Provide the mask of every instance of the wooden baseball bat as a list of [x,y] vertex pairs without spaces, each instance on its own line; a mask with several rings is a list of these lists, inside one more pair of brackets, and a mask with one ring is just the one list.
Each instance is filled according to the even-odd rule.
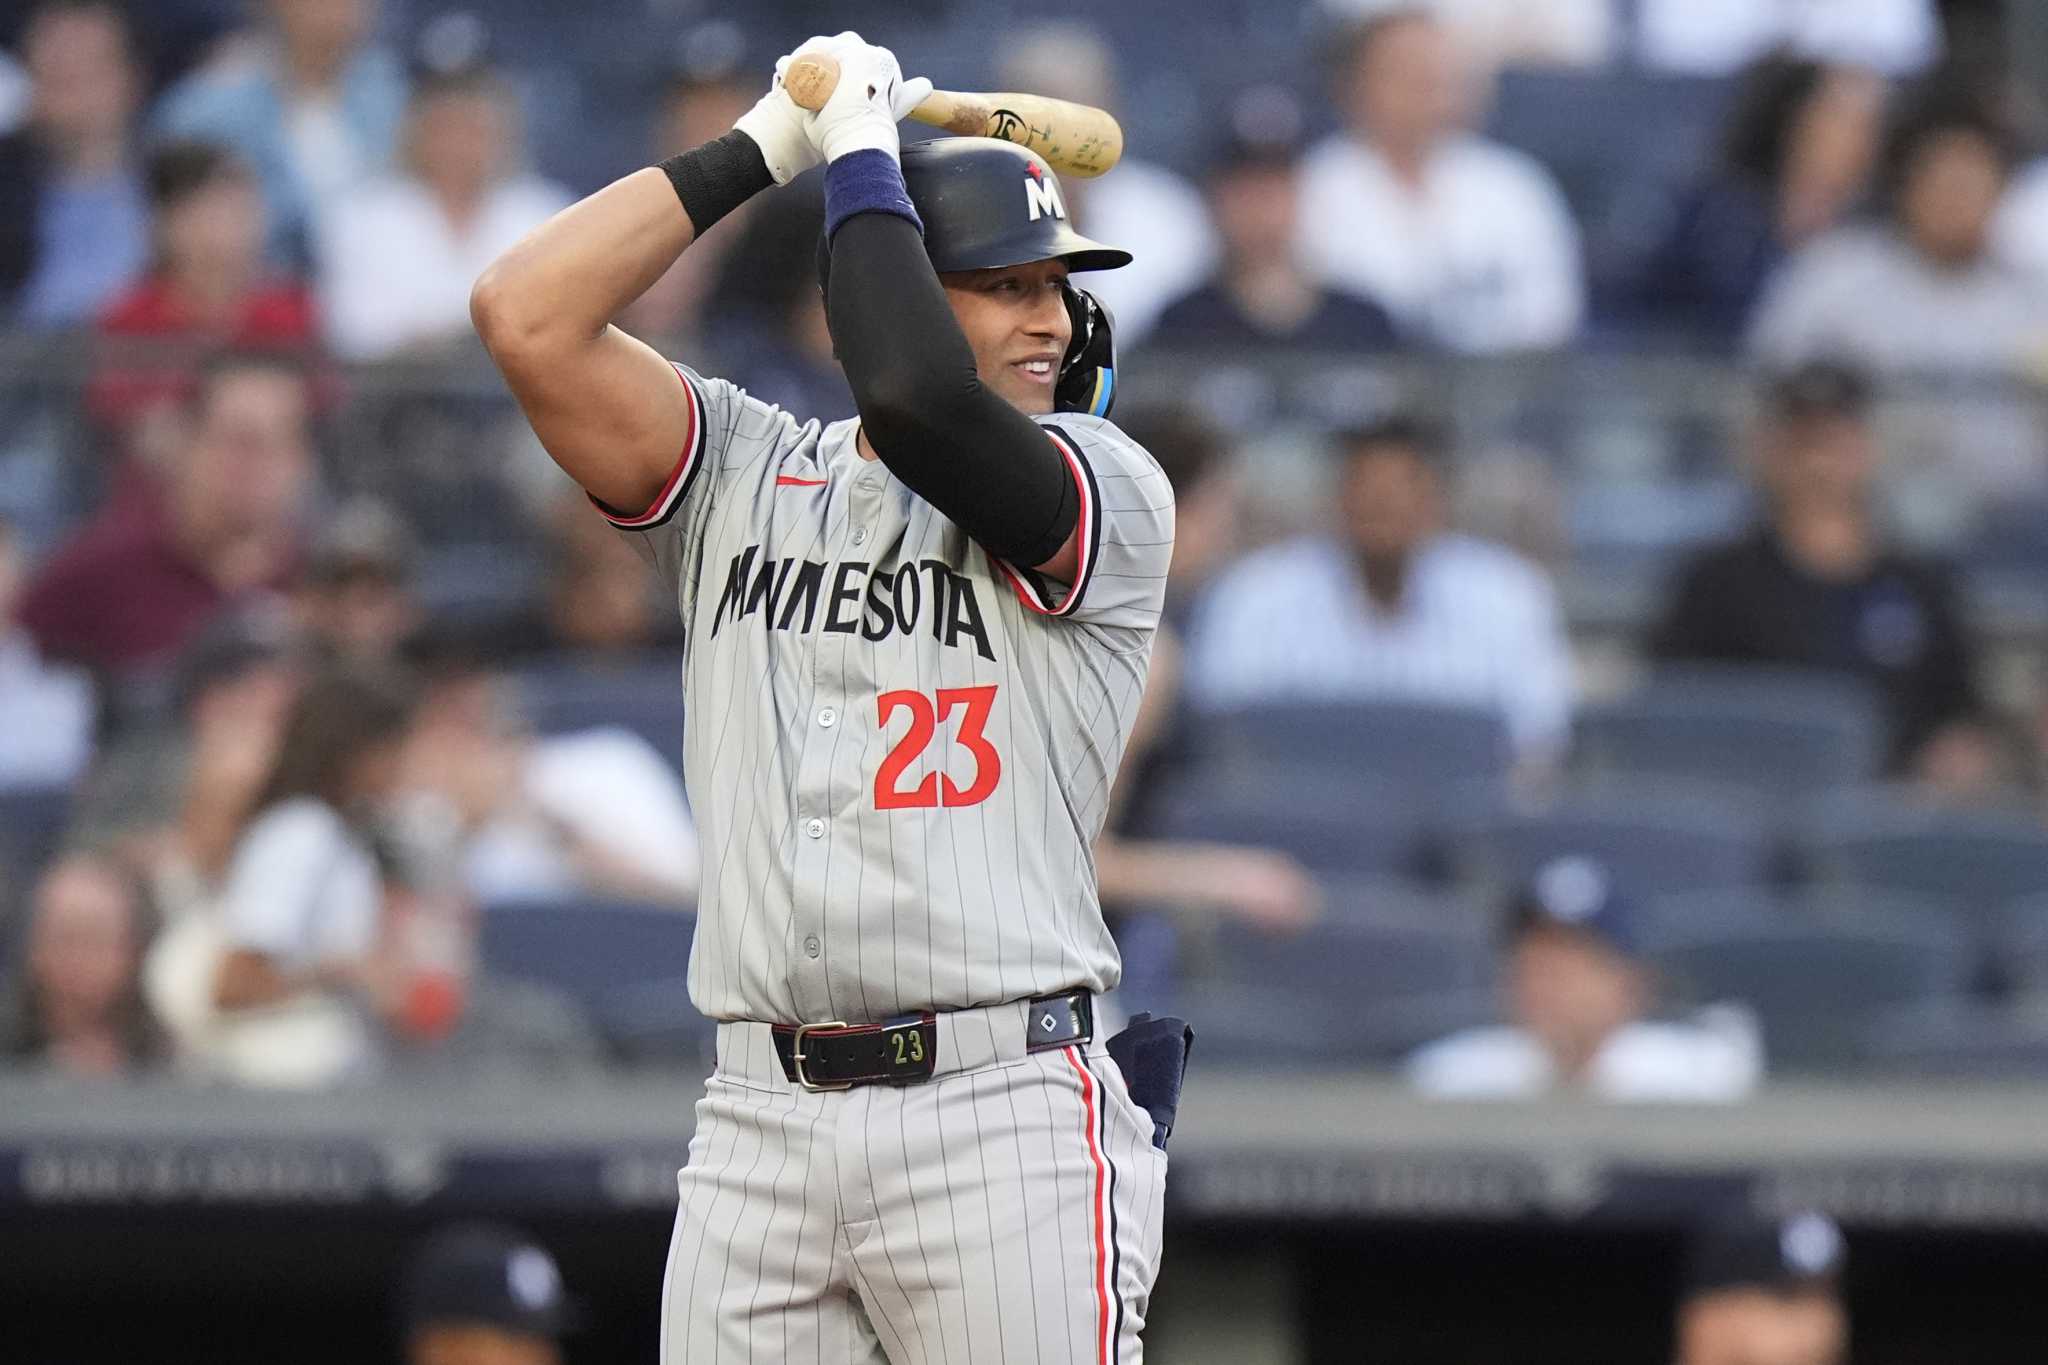
[[[1037,151],[1056,172],[1090,179],[1111,169],[1122,155],[1123,135],[1116,119],[1105,110],[1054,98],[1022,93],[970,93],[936,90],[909,114],[916,121],[959,135],[997,137]],[[835,88],[840,74],[838,61],[828,53],[810,52],[794,58],[784,75],[784,87],[799,106],[813,112],[823,107]]]

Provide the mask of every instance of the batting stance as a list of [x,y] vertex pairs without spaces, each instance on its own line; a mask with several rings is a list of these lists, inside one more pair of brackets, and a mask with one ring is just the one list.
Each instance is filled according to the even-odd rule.
[[[1010,143],[963,137],[900,150],[896,123],[931,87],[903,79],[891,53],[848,34],[807,43],[838,58],[841,79],[820,113],[803,113],[776,84],[727,136],[613,184],[543,226],[486,272],[473,297],[477,326],[547,449],[675,583],[687,633],[685,765],[706,859],[689,993],[719,1025],[717,1066],[698,1109],[664,1286],[663,1361],[1135,1362],[1159,1253],[1165,1133],[1186,1047],[1182,1028],[1099,1037],[1092,1003],[1121,973],[1097,900],[1091,846],[1145,679],[1173,536],[1172,494],[1153,460],[1105,419],[1115,380],[1107,317],[1067,276],[1131,259],[1075,233],[1046,163]],[[746,198],[821,161],[827,163],[823,271],[830,328],[860,416],[820,428],[658,355],[608,324],[700,234]]]

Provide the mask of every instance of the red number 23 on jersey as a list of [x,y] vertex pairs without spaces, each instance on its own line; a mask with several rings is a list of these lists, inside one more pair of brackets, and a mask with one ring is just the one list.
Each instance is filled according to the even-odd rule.
[[[1001,758],[984,733],[995,700],[996,686],[992,685],[938,689],[934,698],[917,691],[897,690],[877,697],[878,723],[886,727],[895,711],[902,709],[910,712],[910,728],[884,759],[876,774],[874,789],[875,807],[880,810],[971,806],[987,799],[994,792],[1001,774]],[[976,764],[970,784],[962,790],[944,770],[929,773],[914,789],[899,786],[903,773],[933,741],[939,723],[962,707],[965,711],[957,732],[957,743],[971,754]]]

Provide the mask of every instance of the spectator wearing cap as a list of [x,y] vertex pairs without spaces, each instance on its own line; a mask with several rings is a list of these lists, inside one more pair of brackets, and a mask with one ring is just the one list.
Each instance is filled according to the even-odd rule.
[[1885,94],[1883,79],[1868,69],[1773,54],[1745,70],[1724,129],[1715,165],[1676,202],[1669,226],[1643,265],[1631,299],[1651,329],[1694,335],[1720,350],[1738,347],[1766,281],[1793,251],[1845,222],[1867,194],[1881,141]]
[[182,402],[174,446],[161,476],[139,481],[133,495],[114,499],[47,559],[30,583],[18,617],[47,657],[121,677],[161,669],[226,606],[280,587],[296,573],[301,529],[316,475],[310,428],[308,381],[297,364],[276,355],[234,352],[211,359]]
[[1807,1212],[1776,1220],[1741,1217],[1719,1219],[1695,1229],[1688,1251],[1679,1308],[1674,1365],[1846,1365],[1849,1348],[1849,1320],[1841,1286],[1846,1258],[1842,1231],[1825,1215]]
[[486,265],[571,201],[567,191],[525,170],[524,138],[515,102],[500,76],[474,55],[453,54],[447,67],[429,67],[418,76],[409,106],[402,169],[365,185],[324,215],[316,239],[320,292],[332,349],[348,359],[381,359],[404,351],[471,343],[470,288]]
[[26,551],[16,531],[0,518],[0,791],[10,787],[68,785],[83,772],[93,752],[94,694],[89,678],[77,670],[45,663],[31,634],[15,620],[27,569]]
[[1533,772],[1553,765],[1565,743],[1571,705],[1570,658],[1560,609],[1549,577],[1515,552],[1447,529],[1443,483],[1444,441],[1432,427],[1411,415],[1397,415],[1340,434],[1334,442],[1340,464],[1333,528],[1257,551],[1221,575],[1196,608],[1187,655],[1187,687],[1197,710],[1213,711],[1251,703],[1291,699],[1416,701],[1487,708],[1499,714],[1520,765]]
[[1873,490],[1879,456],[1869,417],[1873,388],[1864,371],[1832,362],[1814,362],[1789,371],[1769,384],[1751,456],[1762,499],[1762,517],[1736,540],[1702,550],[1679,572],[1650,646],[1657,660],[1808,667],[1851,674],[1870,681],[1885,699],[1889,721],[1889,773],[1957,796],[1982,790],[1995,776],[1996,754],[1975,680],[1977,659],[1950,576],[1939,564],[1892,546],[1877,519]]
[[1338,110],[1345,128],[1307,153],[1302,170],[1300,245],[1307,268],[1329,283],[1373,298],[1386,308],[1404,333],[1454,353],[1483,354],[1555,347],[1573,340],[1586,305],[1578,232],[1564,198],[1546,171],[1525,155],[1465,131],[1473,115],[1472,83],[1449,32],[1425,10],[1405,7],[1363,21],[1348,35],[1339,66]]
[[1763,1067],[1760,1043],[1748,1014],[1726,1006],[1707,1009],[1689,1021],[1664,1022],[1651,1019],[1653,977],[1638,953],[1636,913],[1601,864],[1569,855],[1548,863],[1508,897],[1503,924],[1506,1024],[1464,1030],[1420,1048],[1405,1066],[1410,1081],[1422,1094],[1443,1099],[1514,1099],[1562,1092],[1621,1102],[1723,1102],[1741,1099],[1757,1086]]
[[262,202],[248,167],[222,144],[179,140],[158,146],[149,156],[146,175],[152,214],[152,257],[146,273],[116,297],[96,319],[97,357],[87,396],[88,408],[122,448],[149,467],[161,466],[176,438],[177,408],[194,378],[194,357],[225,346],[296,354],[310,351],[317,332],[313,297],[300,281],[274,273],[264,260]]
[[[1150,335],[1164,306],[1196,287],[1215,269],[1218,253],[1216,234],[1200,192],[1172,168],[1126,153],[1113,173],[1096,179],[1064,176],[1061,187],[1069,214],[1102,241],[1144,241],[1145,247],[1127,267],[1091,276],[1087,285],[1114,313],[1118,341],[1126,346]],[[997,43],[996,89],[1041,93],[1117,112],[1123,90],[1113,48],[1099,30],[1083,22],[1059,20],[1009,32]]]
[[43,874],[31,895],[19,981],[0,997],[0,1065],[30,1065],[73,1076],[107,1078],[131,1075],[161,1063],[168,1055],[167,1039],[144,998],[140,984],[140,964],[154,925],[142,881],[120,861],[81,851],[59,858]]
[[311,232],[327,211],[394,163],[407,95],[402,64],[372,41],[379,0],[262,0],[256,32],[233,53],[194,72],[165,93],[152,119],[159,137],[202,138],[227,144],[255,171],[266,205],[271,256],[279,262],[305,264]]
[[412,572],[418,548],[410,527],[392,507],[373,498],[361,497],[342,505],[314,538],[298,603],[300,617],[314,646],[333,659],[363,663],[394,663],[408,637],[421,625],[422,611],[413,591]]
[[574,1329],[576,1316],[555,1261],[536,1241],[511,1228],[490,1222],[452,1225],[433,1233],[414,1249],[398,1287],[405,1365],[560,1365],[562,1339]]
[[1391,347],[1395,340],[1392,322],[1378,303],[1321,284],[1302,269],[1297,256],[1299,168],[1306,116],[1290,94],[1274,86],[1246,91],[1234,104],[1226,133],[1212,158],[1205,188],[1222,247],[1219,269],[1206,282],[1168,306],[1161,315],[1156,335],[1163,346],[1240,351],[1256,347],[1295,346],[1329,352],[1375,351]]
[[66,326],[87,321],[146,263],[149,217],[136,162],[133,133],[144,80],[123,8],[109,0],[48,0],[33,7],[18,42],[31,87],[30,121],[22,132],[0,139],[0,314],[28,327]]
[[1774,369],[1817,358],[1849,359],[1898,384],[1899,398],[1917,398],[1907,463],[1930,466],[1962,505],[1951,517],[1964,522],[1990,502],[2048,491],[2048,463],[2032,395],[2007,391],[2015,380],[2039,373],[2048,352],[2048,289],[1992,250],[1992,222],[2006,189],[2012,151],[2011,135],[1974,90],[1942,86],[1913,98],[1889,138],[1880,174],[1881,218],[1831,231],[1798,251],[1772,281],[1758,305],[1748,339],[1751,354]]
[[[758,63],[751,62],[743,30],[731,20],[712,20],[691,27],[677,43],[658,98],[648,146],[648,161],[656,162],[724,135],[759,97]],[[748,237],[753,216],[773,197],[757,196],[734,208],[691,244],[663,276],[624,311],[619,325],[634,335],[656,344],[666,354],[702,353],[707,349],[711,315],[720,309],[724,269],[734,249]]]

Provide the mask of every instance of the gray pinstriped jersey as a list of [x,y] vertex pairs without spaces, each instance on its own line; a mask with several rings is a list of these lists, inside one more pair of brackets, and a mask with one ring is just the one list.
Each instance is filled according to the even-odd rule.
[[724,382],[679,367],[695,414],[692,439],[667,487],[640,517],[606,516],[645,545],[665,581],[675,581],[686,635],[684,768],[702,845],[703,886],[688,982],[693,1003],[710,1017],[774,1022],[871,1021],[914,1010],[974,1007],[1079,986],[1103,991],[1117,984],[1120,959],[1100,913],[1091,848],[1143,688],[1174,535],[1172,491],[1152,458],[1105,420],[1071,413],[1040,419],[1081,491],[1080,566],[1068,585],[999,563],[855,446],[856,422],[804,423]]

